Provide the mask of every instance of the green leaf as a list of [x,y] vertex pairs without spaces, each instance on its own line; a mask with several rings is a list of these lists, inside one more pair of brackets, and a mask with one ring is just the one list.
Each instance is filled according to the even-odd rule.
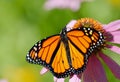
[[119,65],[120,65],[120,54],[117,53],[110,50],[111,49],[106,48],[101,50],[103,51],[102,52],[106,55],[112,59]]
[[117,43],[107,42],[108,46],[109,45],[120,47],[120,44]]

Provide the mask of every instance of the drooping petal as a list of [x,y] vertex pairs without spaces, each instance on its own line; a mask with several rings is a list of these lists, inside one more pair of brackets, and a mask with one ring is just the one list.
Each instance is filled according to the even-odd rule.
[[112,22],[107,25],[104,25],[103,28],[107,31],[115,31],[119,29],[120,29],[120,20],[119,20]]
[[81,77],[83,77],[83,81],[86,82],[107,82],[107,80],[106,75],[101,63],[97,57],[95,56],[97,55],[91,55],[88,62],[86,70],[83,72],[83,76]]
[[113,60],[119,65],[120,65],[120,55],[117,53],[107,48],[103,48],[105,49],[102,49],[102,53],[103,53],[109,57]]
[[81,82],[80,77],[74,74],[70,79],[69,82]]
[[40,72],[41,75],[46,74],[44,73],[48,72],[48,69],[44,67],[43,67],[41,71]]
[[120,47],[115,46],[111,46],[110,49],[111,50],[119,54],[120,56]]
[[58,78],[54,77],[54,82],[64,82],[64,78]]
[[57,82],[64,82],[64,78],[59,78],[61,79],[57,79]]
[[101,53],[100,55],[99,53],[99,55],[107,65],[115,76],[119,79],[120,79],[120,66],[110,58],[107,56]]
[[[116,31],[112,32],[109,33],[111,33],[113,37],[113,41],[111,42],[115,43],[119,43],[120,45],[120,31]],[[120,27],[120,26],[119,25],[119,27]]]
[[54,82],[57,82],[57,79],[59,78],[54,77]]

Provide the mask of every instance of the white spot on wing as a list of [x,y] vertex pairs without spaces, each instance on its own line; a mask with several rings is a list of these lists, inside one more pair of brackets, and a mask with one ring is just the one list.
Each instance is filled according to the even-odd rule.
[[34,50],[37,51],[37,49],[38,48],[34,47]]

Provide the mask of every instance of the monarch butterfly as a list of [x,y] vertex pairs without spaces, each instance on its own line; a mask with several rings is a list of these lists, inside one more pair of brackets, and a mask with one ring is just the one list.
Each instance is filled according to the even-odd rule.
[[68,31],[67,31],[66,27],[64,28],[63,28],[60,34],[54,35],[40,41],[39,41],[31,48],[26,57],[26,60],[30,63],[42,65],[49,69],[52,73],[52,74],[58,78],[61,78],[66,77],[71,74],[78,74],[84,71],[85,70],[88,59],[88,58],[93,52],[96,49],[102,45],[103,43],[104,38],[102,33],[98,31],[97,31],[93,28],[87,28],[85,27],[72,29]]

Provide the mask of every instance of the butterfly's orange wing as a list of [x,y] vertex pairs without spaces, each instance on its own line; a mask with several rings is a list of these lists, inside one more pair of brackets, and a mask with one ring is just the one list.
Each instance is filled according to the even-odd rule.
[[72,65],[72,66],[75,71],[73,72],[77,74],[83,71],[84,70],[88,60],[88,56],[92,54],[93,50],[94,52],[96,48],[97,49],[102,43],[103,37],[98,31],[96,31],[93,29],[87,28],[89,29],[85,28],[87,29],[79,29],[71,30],[71,31],[67,33],[68,40],[68,44],[70,49],[70,53]]
[[55,36],[48,37],[47,39],[43,39],[43,40],[36,43],[30,50],[27,55],[27,61],[31,62],[29,63],[34,63],[41,64],[45,66],[48,66],[49,68],[49,65],[53,56],[53,54],[54,54],[56,49],[57,49],[58,46],[59,48],[58,44],[60,44],[60,36],[59,35],[55,35]]
[[55,35],[57,36],[52,36],[48,38],[36,43],[31,49],[27,55],[27,59],[26,57],[27,61],[31,62],[29,63],[40,64],[48,68],[55,76],[60,78],[61,77],[66,76],[64,75],[69,75],[66,73],[70,73],[68,72],[70,68],[69,63],[67,57],[66,50],[64,46],[64,43],[59,39],[61,39],[59,35]]
[[67,55],[65,47],[63,42],[61,42],[58,50],[51,65],[53,69],[54,73],[54,75],[58,77],[58,78],[68,76],[69,75],[70,67],[67,57]]

